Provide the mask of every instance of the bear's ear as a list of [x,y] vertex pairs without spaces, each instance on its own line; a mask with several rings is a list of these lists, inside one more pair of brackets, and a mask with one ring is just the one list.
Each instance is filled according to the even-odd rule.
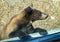
[[31,14],[32,14],[33,9],[29,6],[25,9],[26,14],[30,15]]

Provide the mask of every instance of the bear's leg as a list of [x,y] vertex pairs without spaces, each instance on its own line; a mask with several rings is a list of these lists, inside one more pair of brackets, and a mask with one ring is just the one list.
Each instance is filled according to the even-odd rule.
[[9,34],[9,35],[10,38],[15,37],[21,37],[19,38],[26,36],[26,34],[27,36],[26,31],[17,30],[19,31],[14,31]]
[[32,23],[29,23],[29,26],[25,27],[28,29],[26,30],[28,34],[39,32],[39,34],[43,35],[47,35],[49,33],[44,29],[38,28],[34,29],[34,26],[33,28]]
[[27,26],[23,24],[22,25],[18,25],[17,29],[9,34],[10,39],[11,38],[14,37],[18,37],[23,36],[26,34],[22,31],[23,27]]
[[45,29],[37,28],[36,28],[34,32],[39,32],[40,35],[47,35],[48,33]]

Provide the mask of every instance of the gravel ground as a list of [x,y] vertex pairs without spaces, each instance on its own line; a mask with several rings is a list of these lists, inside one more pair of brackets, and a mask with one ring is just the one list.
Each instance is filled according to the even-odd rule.
[[36,27],[42,28],[48,30],[55,29],[56,28],[60,28],[60,16],[59,18],[60,14],[60,0],[0,0],[0,30],[2,30],[5,25],[10,21],[11,17],[13,17],[15,15],[24,8],[28,6],[32,6],[32,7],[45,13],[49,15],[49,17],[45,20],[39,20],[34,22],[33,25],[36,29]]

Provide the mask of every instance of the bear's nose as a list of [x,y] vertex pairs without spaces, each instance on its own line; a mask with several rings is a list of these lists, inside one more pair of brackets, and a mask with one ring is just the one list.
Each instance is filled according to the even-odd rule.
[[28,6],[25,10],[27,15],[28,14],[32,14],[33,9],[29,6],[29,8]]

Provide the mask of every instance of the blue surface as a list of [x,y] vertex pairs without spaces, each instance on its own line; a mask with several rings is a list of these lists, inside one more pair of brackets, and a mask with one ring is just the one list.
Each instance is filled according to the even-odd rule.
[[4,41],[7,42],[48,42],[56,39],[60,39],[60,31],[59,33],[55,33],[50,35],[46,35],[42,37],[34,38],[34,39],[31,37],[30,36],[22,38],[23,39],[19,39],[10,41]]

